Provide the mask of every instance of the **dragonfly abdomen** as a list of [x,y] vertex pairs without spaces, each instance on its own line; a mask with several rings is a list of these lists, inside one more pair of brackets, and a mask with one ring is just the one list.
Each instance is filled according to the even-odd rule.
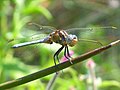
[[52,44],[53,43],[50,38],[49,36],[43,39],[33,41],[27,42],[22,43],[13,45],[12,48],[17,48],[30,45],[41,43],[45,43]]

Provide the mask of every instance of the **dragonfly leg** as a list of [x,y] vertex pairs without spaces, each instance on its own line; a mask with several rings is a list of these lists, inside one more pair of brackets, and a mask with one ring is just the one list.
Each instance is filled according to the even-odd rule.
[[58,56],[60,52],[61,52],[64,47],[63,45],[54,55],[54,62],[56,67],[56,57],[58,61],[60,63]]
[[72,58],[69,52],[68,46],[66,47],[67,49],[67,54],[72,60]]
[[72,58],[70,55],[69,51],[68,46],[66,47],[67,51],[67,55],[71,58]]
[[[64,55],[70,62],[72,64],[73,64],[71,60],[70,59],[71,57],[69,53],[68,46],[65,46]],[[67,53],[66,51],[67,49]]]

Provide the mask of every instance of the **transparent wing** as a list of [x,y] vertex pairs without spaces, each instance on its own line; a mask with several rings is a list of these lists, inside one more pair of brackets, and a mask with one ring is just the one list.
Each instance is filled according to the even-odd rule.
[[[40,35],[43,34],[49,34],[54,31],[56,30],[56,28],[49,26],[45,26],[34,23],[29,23],[23,27],[22,32],[21,30],[22,35],[27,36],[25,35],[30,36],[32,36],[37,35],[37,37],[39,33]],[[27,34],[26,35],[26,33],[27,33]]]
[[81,32],[85,32],[88,31],[86,32],[90,31],[99,30],[103,30],[107,29],[105,30],[112,29],[116,30],[117,28],[112,26],[100,27],[94,27],[90,26],[92,27],[80,28],[73,28],[67,29],[64,31],[71,32],[69,33],[73,32],[77,32],[77,31]]
[[78,38],[80,41],[83,41],[96,43],[103,45],[101,44],[105,42],[110,42],[116,39],[117,39],[116,34],[117,32],[118,34],[118,31],[116,27],[108,26],[104,27],[97,27],[83,28],[74,28],[64,30],[66,31],[70,34],[75,34]]
[[86,35],[84,36],[87,36],[88,35],[88,37],[90,32],[90,34],[93,33],[98,33],[96,34],[104,32],[108,32],[118,29],[116,27],[110,26],[106,26],[104,27],[94,27],[80,28],[74,28],[64,30],[67,31],[69,33],[77,33],[75,32],[79,33],[78,32],[82,34],[84,37],[83,33],[84,34],[88,34]]
[[17,38],[15,38],[12,40],[10,41],[14,42],[12,41],[16,42],[27,41],[31,41],[45,38],[46,37],[52,32],[57,29],[53,28],[55,27],[48,26],[44,26],[34,23],[28,23],[30,24],[26,24],[21,30],[20,33]]

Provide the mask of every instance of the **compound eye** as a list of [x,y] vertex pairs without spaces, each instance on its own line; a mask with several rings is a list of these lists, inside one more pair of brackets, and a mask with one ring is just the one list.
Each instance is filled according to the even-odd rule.
[[72,38],[75,39],[77,39],[77,37]]
[[76,37],[72,38],[75,39],[76,39]]

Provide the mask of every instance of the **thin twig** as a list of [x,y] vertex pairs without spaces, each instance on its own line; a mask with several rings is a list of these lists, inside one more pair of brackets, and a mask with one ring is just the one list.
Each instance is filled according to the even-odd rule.
[[86,53],[81,55],[77,57],[72,59],[71,61],[74,63],[72,64],[68,61],[61,63],[56,66],[54,66],[47,68],[43,70],[41,70],[39,71],[26,76],[19,78],[18,79],[6,82],[7,83],[0,84],[0,90],[7,89],[21,85],[26,83],[40,78],[51,74],[66,68],[80,62],[84,61],[84,60],[96,55],[97,54],[98,54],[106,50],[119,43],[120,43],[120,40],[116,40],[118,41],[113,42],[108,45],[104,46],[101,47]]
[[46,90],[51,90],[53,85],[55,82],[55,81],[59,75],[60,73],[61,72],[57,72],[57,74],[56,72],[52,79],[48,82],[48,84],[46,88]]

